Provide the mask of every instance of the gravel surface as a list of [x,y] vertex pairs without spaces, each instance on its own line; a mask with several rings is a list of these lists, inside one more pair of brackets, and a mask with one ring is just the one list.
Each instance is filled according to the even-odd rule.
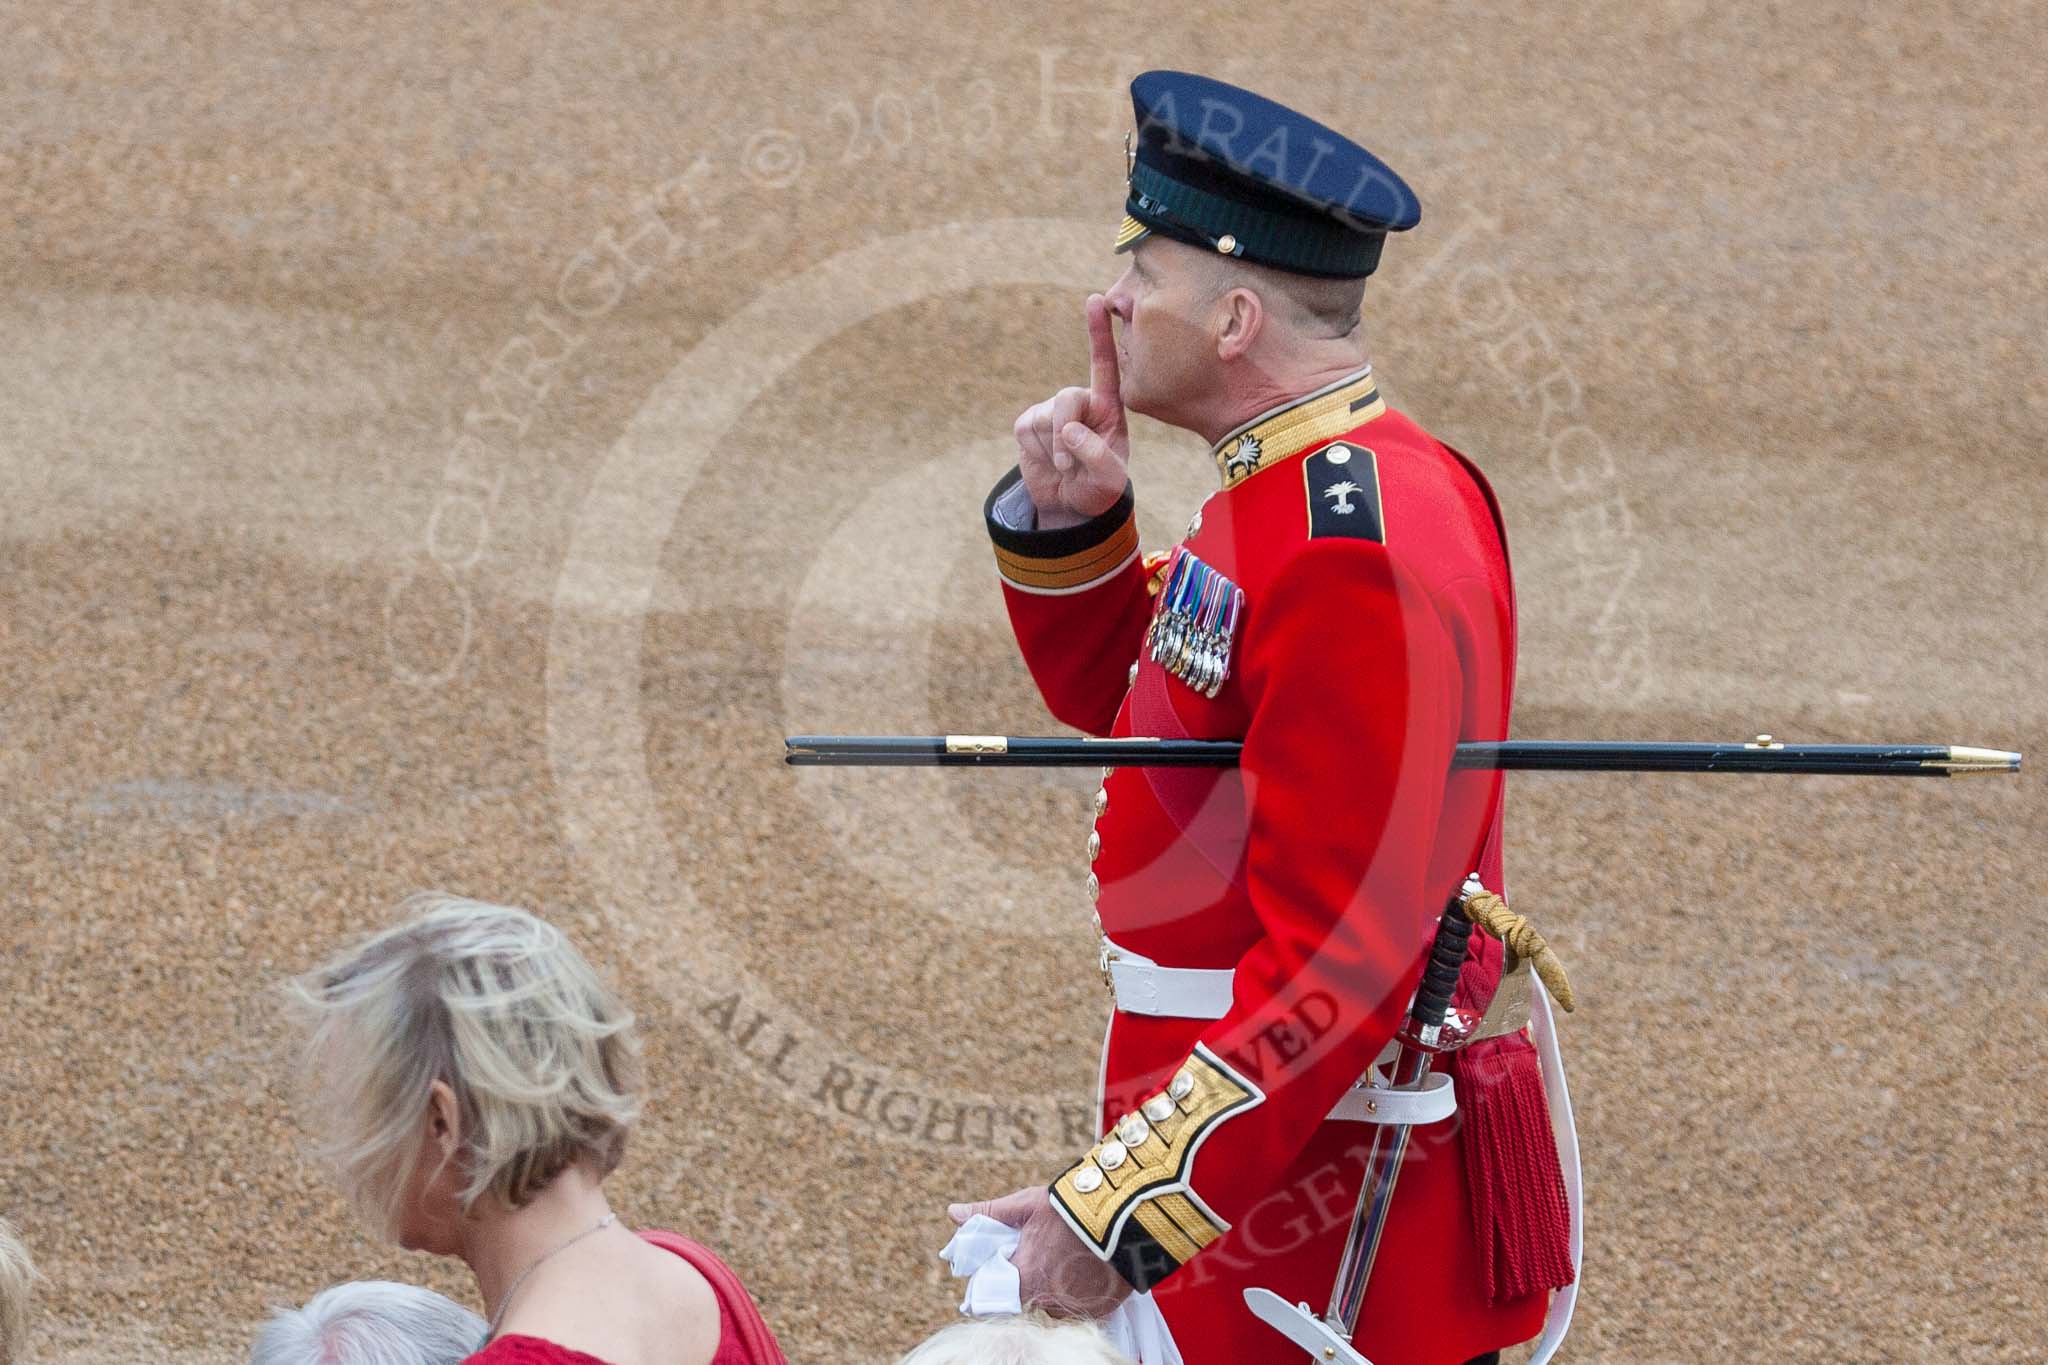
[[[474,1300],[450,1266],[378,1248],[353,1227],[298,1127],[277,983],[430,885],[530,906],[565,924],[643,1014],[657,1093],[614,1196],[630,1221],[682,1228],[729,1255],[798,1362],[885,1360],[949,1317],[943,1204],[1042,1179],[1070,1154],[1103,1022],[1082,885],[1091,775],[791,771],[777,761],[787,732],[1050,729],[1012,647],[977,514],[1018,410],[1085,372],[1080,297],[1111,279],[1128,75],[1149,65],[1202,69],[1282,96],[1382,151],[1426,204],[1367,294],[1376,365],[1394,402],[1486,465],[1507,509],[1523,601],[1519,735],[1946,741],[2039,748],[2048,558],[2041,335],[2048,334],[2048,70],[2022,6],[1729,6],[1675,0],[1493,15],[1420,4],[905,12],[884,4],[529,8],[221,4],[21,10],[0,64],[0,772],[0,864],[8,868],[0,1039],[0,1201],[44,1267],[39,1359],[237,1361],[266,1309],[347,1277],[410,1278]],[[2037,777],[1961,782],[1522,776],[1510,783],[1513,889],[1557,942],[1584,1002],[1564,1030],[1586,1161],[1588,1249],[1571,1360],[2024,1360],[2047,1338],[2042,934],[2036,870],[2048,833]],[[1148,539],[1170,541],[1208,484],[1194,438],[1140,422],[1134,470]]]

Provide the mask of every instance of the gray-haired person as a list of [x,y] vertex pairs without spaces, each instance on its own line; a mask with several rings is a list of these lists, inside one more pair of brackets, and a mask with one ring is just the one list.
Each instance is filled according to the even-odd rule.
[[442,1295],[417,1286],[383,1281],[360,1281],[336,1285],[319,1293],[302,1308],[277,1308],[252,1345],[249,1365],[454,1365],[475,1351],[486,1333],[485,1319]]
[[900,1360],[897,1365],[1132,1365],[1093,1323],[1053,1320],[1038,1311],[1016,1316],[985,1318],[955,1324],[936,1333]]
[[13,1365],[26,1360],[29,1316],[28,1305],[34,1285],[40,1278],[26,1249],[10,1223],[0,1218],[0,1365]]

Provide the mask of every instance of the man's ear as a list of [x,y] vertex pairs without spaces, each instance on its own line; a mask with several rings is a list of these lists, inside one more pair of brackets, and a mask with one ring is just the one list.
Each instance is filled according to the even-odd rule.
[[1239,285],[1230,289],[1218,300],[1218,330],[1216,343],[1218,359],[1227,362],[1243,358],[1263,329],[1265,320],[1263,302],[1255,291]]
[[460,1149],[463,1136],[459,1106],[451,1087],[445,1081],[437,1080],[432,1083],[423,1121],[427,1148],[439,1154],[441,1164],[452,1162]]

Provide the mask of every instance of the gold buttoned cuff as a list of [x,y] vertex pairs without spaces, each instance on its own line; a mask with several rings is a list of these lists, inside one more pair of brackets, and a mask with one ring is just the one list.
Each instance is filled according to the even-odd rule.
[[1109,1261],[1141,1292],[1149,1289],[1227,1230],[1227,1224],[1207,1210],[1189,1187],[1194,1156],[1207,1134],[1223,1121],[1264,1101],[1263,1092],[1199,1044],[1187,1063],[1163,1091],[1147,1099],[1136,1112],[1122,1117],[1093,1149],[1051,1184],[1054,1208],[1099,1257]]

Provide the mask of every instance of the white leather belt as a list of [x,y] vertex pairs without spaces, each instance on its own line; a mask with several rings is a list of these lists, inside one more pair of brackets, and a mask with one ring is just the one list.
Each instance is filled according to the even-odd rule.
[[1452,1078],[1448,1072],[1432,1072],[1420,1090],[1397,1090],[1358,1084],[1345,1093],[1328,1115],[1329,1119],[1381,1124],[1424,1125],[1449,1117],[1457,1109]]
[[1104,941],[1101,965],[1120,1012],[1152,1016],[1204,1019],[1224,1018],[1233,1003],[1234,969],[1165,968],[1142,956]]
[[[1099,964],[1122,1012],[1158,1017],[1217,1019],[1226,1016],[1233,1002],[1234,969],[1170,968],[1104,940]],[[1442,1072],[1431,1074],[1422,1089],[1399,1091],[1361,1081],[1346,1093],[1328,1114],[1329,1119],[1384,1124],[1422,1125],[1438,1121],[1456,1112],[1452,1077]],[[1368,1074],[1384,1081],[1380,1073],[1398,1057],[1399,1044],[1389,1041]]]

